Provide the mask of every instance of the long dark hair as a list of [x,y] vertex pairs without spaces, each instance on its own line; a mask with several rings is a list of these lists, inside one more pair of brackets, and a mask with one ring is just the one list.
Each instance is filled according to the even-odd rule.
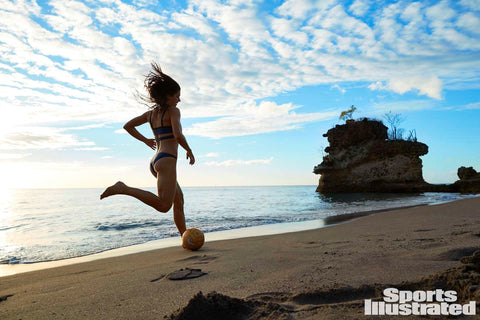
[[167,95],[171,96],[175,94],[180,91],[180,87],[178,83],[171,77],[163,73],[160,67],[157,63],[153,62],[151,64],[152,70],[146,76],[144,83],[144,85],[147,90],[149,95],[140,97],[146,102],[153,103],[155,104],[150,107],[153,108],[159,106],[162,110],[168,107],[166,104]]

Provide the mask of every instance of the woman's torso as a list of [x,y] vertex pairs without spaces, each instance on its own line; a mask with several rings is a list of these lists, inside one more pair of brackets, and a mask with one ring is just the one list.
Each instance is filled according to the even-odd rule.
[[178,144],[175,139],[173,135],[173,130],[170,117],[169,106],[166,110],[162,110],[157,107],[150,112],[149,118],[150,124],[155,137],[157,149],[157,153],[163,152],[171,154],[177,156],[178,148]]

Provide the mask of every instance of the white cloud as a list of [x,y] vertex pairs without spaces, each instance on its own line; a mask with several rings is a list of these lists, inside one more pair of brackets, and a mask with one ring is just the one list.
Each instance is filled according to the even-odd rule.
[[[441,99],[443,83],[448,83],[449,88],[475,83],[478,64],[476,53],[480,47],[477,2],[465,0],[460,4],[473,12],[462,12],[450,2],[443,1],[431,4],[420,2],[403,2],[367,7],[372,2],[356,0],[347,8],[337,1],[287,0],[271,12],[263,12],[258,1],[238,1],[194,0],[184,9],[173,12],[169,9],[154,12],[118,1],[55,1],[50,2],[52,11],[43,15],[37,2],[6,2],[0,10],[0,109],[16,109],[1,120],[0,135],[19,134],[9,129],[24,125],[69,125],[73,123],[102,123],[123,122],[145,110],[135,99],[133,92],[142,89],[142,78],[151,60],[158,60],[167,73],[177,79],[183,88],[181,108],[183,117],[221,117],[217,120],[193,125],[187,132],[212,137],[219,137],[269,132],[297,128],[309,121],[328,119],[329,115],[320,112],[309,114],[294,113],[291,106],[284,112],[285,107],[277,106],[269,113],[280,125],[267,123],[256,111],[267,108],[257,101],[272,100],[278,94],[305,86],[324,84],[341,86],[344,81],[369,81],[372,89],[391,90],[398,93],[413,92],[436,99]],[[367,22],[360,19],[367,8],[371,18]],[[74,143],[85,142],[74,138]]]
[[281,6],[276,9],[276,11],[279,15],[291,17],[299,19],[304,18],[308,12],[314,8],[313,1],[307,0],[285,0]]
[[453,106],[445,108],[446,109],[453,109],[458,111],[469,110],[479,110],[480,108],[480,102],[473,102],[475,103],[471,103],[463,105]]
[[389,87],[395,92],[402,94],[407,92],[413,90],[417,89],[420,94],[428,96],[435,99],[441,99],[442,81],[436,77],[428,77],[418,76],[411,78],[401,78],[393,79],[389,81]]
[[189,9],[184,12],[180,13],[175,13],[171,16],[175,21],[182,25],[195,30],[200,34],[206,36],[211,36],[216,37],[217,35],[207,19],[202,15],[196,12],[191,9]]
[[449,6],[449,3],[445,0],[443,0],[430,7],[426,7],[426,17],[430,19],[435,26],[440,27],[444,26],[444,25],[449,23],[449,21],[456,16],[457,12]]
[[205,165],[210,166],[224,167],[239,166],[245,165],[264,164],[269,164],[273,161],[274,157],[271,157],[267,159],[243,160],[228,160],[220,162],[214,161],[205,163]]
[[185,130],[186,134],[202,136],[217,139],[225,137],[240,136],[288,130],[299,128],[302,124],[314,121],[330,119],[338,116],[338,112],[311,113],[307,114],[298,114],[292,110],[297,108],[290,104],[277,105],[275,102],[264,101],[259,104],[245,104],[237,111],[235,115],[221,118],[217,120],[199,123],[194,123],[193,126]]
[[109,148],[103,147],[89,147],[85,148],[77,148],[73,149],[76,151],[102,151],[109,150]]
[[135,6],[143,7],[150,6],[157,6],[158,4],[158,0],[134,0],[134,2],[133,2]]
[[472,12],[468,12],[463,14],[458,18],[457,22],[457,26],[475,34],[480,34],[480,18]]
[[285,39],[293,41],[303,46],[303,45],[307,44],[308,40],[309,40],[308,36],[305,32],[299,31],[299,24],[294,21],[286,19],[280,18],[273,18],[271,21],[272,29],[275,35]]
[[369,89],[373,91],[374,90],[389,90],[389,87],[382,82],[380,81],[376,81],[378,82],[373,83],[368,86]]
[[347,91],[343,88],[342,88],[337,84],[336,84],[331,87],[337,89],[343,94]]
[[431,109],[435,107],[435,103],[431,100],[426,100],[419,99],[415,100],[411,100],[390,102],[377,103],[370,106],[373,111],[373,117],[381,116],[390,111],[395,113],[404,112],[416,111],[420,110]]
[[91,147],[95,145],[94,142],[79,138],[70,134],[62,133],[63,129],[47,127],[16,127],[0,137],[0,149],[11,150],[15,150],[22,149],[26,150],[35,149],[60,149],[74,147]]
[[69,130],[67,131],[78,130],[87,130],[96,128],[100,128],[105,127],[106,124],[105,123],[102,123],[98,124],[91,124],[82,126],[74,127],[66,127],[62,129],[65,130]]
[[364,16],[366,12],[367,12],[370,6],[370,0],[355,0],[349,8],[349,9],[354,15],[359,16]]
[[424,95],[439,100],[442,98],[441,91],[442,93],[442,82],[439,78],[434,76],[430,77],[422,76],[415,77],[405,78],[400,78],[390,79],[386,85],[382,82],[378,81],[369,85],[368,88],[371,90],[390,90],[395,92],[401,94],[414,90],[418,90],[419,94]]
[[220,153],[213,152],[211,152],[206,154],[198,156],[196,157],[198,158],[212,158],[221,156],[218,154]]
[[476,0],[461,0],[460,3],[462,5],[471,10],[478,11],[480,11],[480,2],[479,2]]
[[315,10],[321,11],[326,9],[333,5],[337,1],[333,0],[285,0],[281,6],[276,9],[276,13],[282,16],[291,17],[298,19],[305,19],[309,13]]

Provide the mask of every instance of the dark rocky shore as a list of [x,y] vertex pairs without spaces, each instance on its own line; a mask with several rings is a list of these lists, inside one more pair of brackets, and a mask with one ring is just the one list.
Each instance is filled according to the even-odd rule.
[[422,173],[422,161],[420,157],[428,153],[428,146],[422,142],[401,140],[388,140],[388,129],[381,121],[364,119],[359,121],[349,120],[345,125],[338,125],[328,131],[324,136],[328,138],[329,146],[324,151],[328,154],[323,158],[323,162],[315,167],[313,173],[321,175],[317,191],[321,193],[354,193],[375,192],[392,193],[445,192],[480,193],[480,174],[471,167],[467,168],[463,167],[458,169],[459,180],[452,184],[433,185],[424,181]]

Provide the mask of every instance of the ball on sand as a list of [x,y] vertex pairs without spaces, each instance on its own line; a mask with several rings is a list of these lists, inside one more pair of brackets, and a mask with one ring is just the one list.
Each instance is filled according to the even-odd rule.
[[199,229],[195,228],[190,228],[185,231],[182,236],[182,244],[185,249],[192,250],[192,251],[200,249],[203,246],[204,242],[204,236],[203,232]]

